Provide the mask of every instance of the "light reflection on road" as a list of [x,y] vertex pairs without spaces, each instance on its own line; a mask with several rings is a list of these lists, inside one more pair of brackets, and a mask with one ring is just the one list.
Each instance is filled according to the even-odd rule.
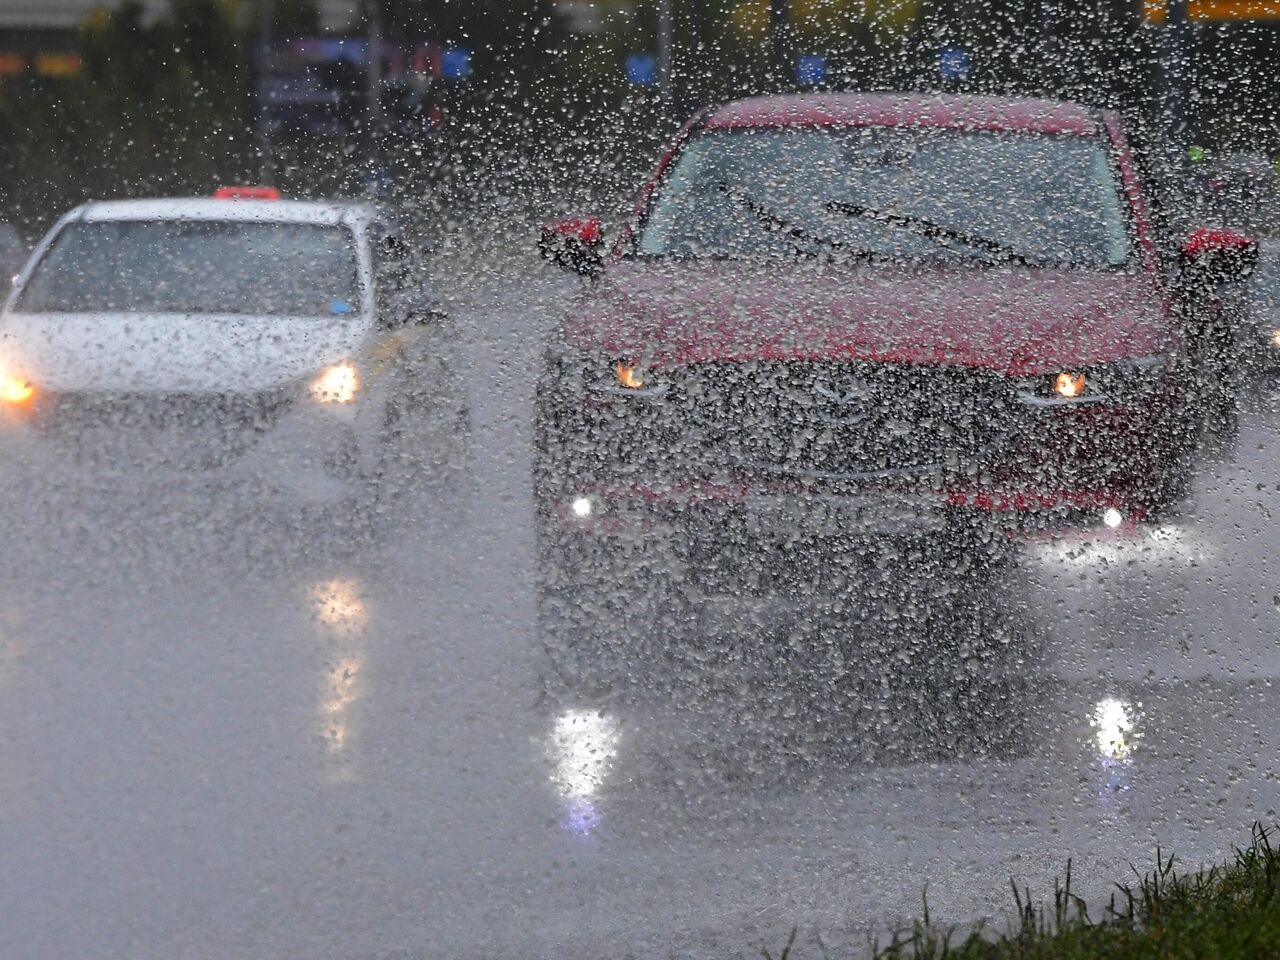
[[1115,697],[1105,697],[1095,702],[1092,713],[1093,745],[1096,752],[1099,772],[1098,797],[1104,813],[1112,816],[1120,811],[1114,805],[1118,797],[1133,789],[1135,768],[1134,755],[1141,738],[1139,709],[1131,702]]
[[1092,719],[1099,756],[1105,760],[1125,760],[1130,758],[1139,737],[1135,722],[1135,713],[1132,704],[1110,696],[1095,703]]
[[556,719],[551,738],[552,757],[555,767],[552,779],[564,803],[563,827],[570,832],[584,836],[590,834],[600,825],[601,816],[595,803],[595,796],[607,777],[613,760],[617,755],[620,736],[618,721],[606,714],[583,710],[567,710]]
[[311,591],[311,598],[316,617],[323,625],[337,631],[350,631],[363,629],[367,624],[367,611],[361,595],[359,580],[338,578],[316,584]]
[[321,734],[329,759],[337,764],[329,770],[337,781],[356,780],[356,772],[348,755],[351,737],[350,709],[365,693],[361,673],[365,664],[364,643],[369,617],[359,581],[352,578],[338,578],[314,584],[309,593],[312,609],[326,647],[325,669],[319,708]]
[[325,720],[323,734],[328,748],[334,752],[340,752],[346,747],[348,735],[348,707],[359,698],[358,677],[364,660],[357,657],[343,657],[329,668],[325,694],[321,707]]

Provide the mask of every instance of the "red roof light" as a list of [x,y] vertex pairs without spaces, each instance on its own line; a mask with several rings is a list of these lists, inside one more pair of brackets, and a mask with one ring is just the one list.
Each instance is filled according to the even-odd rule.
[[281,200],[281,193],[277,188],[266,186],[228,186],[218,188],[214,195],[215,199],[225,200],[236,199],[267,200]]

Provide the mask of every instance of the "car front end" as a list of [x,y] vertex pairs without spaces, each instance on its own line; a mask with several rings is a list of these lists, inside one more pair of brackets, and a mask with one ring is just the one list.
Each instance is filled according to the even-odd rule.
[[377,411],[369,397],[370,345],[375,324],[369,293],[369,262],[344,211],[315,204],[259,205],[257,214],[227,201],[154,201],[93,205],[68,215],[49,235],[0,316],[0,405],[3,429],[12,465],[44,463],[49,477],[191,486],[247,479],[286,492],[294,489],[315,500],[343,495],[366,467],[360,443]]
[[[814,518],[848,539],[877,540],[954,527],[954,514],[979,513],[1008,528],[1112,517],[1111,509],[1137,517],[1160,506],[1162,474],[1176,467],[1182,375],[1171,356],[1155,355],[1018,376],[971,366],[819,359],[711,361],[664,368],[643,368],[632,361],[566,351],[548,354],[538,406],[539,503],[571,528],[611,531],[650,526],[671,500],[749,503],[753,498],[785,496],[819,500],[844,497],[863,514],[863,521]],[[883,513],[870,510],[872,498],[882,501]]]
[[777,635],[799,619],[872,606],[896,570],[943,583],[990,575],[1018,542],[1093,528],[1101,535],[1151,516],[1172,494],[1181,469],[1178,372],[1144,360],[1070,372],[1075,385],[1084,378],[1089,399],[1059,395],[1061,372],[1031,377],[957,366],[816,360],[708,362],[639,371],[625,361],[573,352],[551,354],[538,394],[535,474],[541,615],[556,656],[590,650],[590,664],[574,659],[567,668],[574,679],[590,675],[602,656],[632,657],[636,644],[669,644],[682,637]]
[[849,94],[817,97],[763,97],[710,110],[688,126],[647,184],[611,253],[604,253],[593,218],[561,218],[542,232],[543,256],[588,278],[550,342],[538,386],[535,475],[541,596],[546,635],[582,647],[600,630],[629,639],[700,627],[707,610],[791,604],[791,616],[808,616],[830,602],[856,611],[899,575],[949,582],[997,569],[1019,537],[1135,524],[1177,502],[1192,434],[1190,352],[1157,257],[1142,196],[1116,119],[1066,104],[984,98]]
[[35,378],[6,377],[0,401],[0,440],[7,449],[10,468],[37,469],[44,478],[105,484],[184,486],[219,485],[249,479],[257,485],[320,499],[347,496],[364,475],[359,438],[366,428],[357,361],[342,359],[283,383],[231,389],[185,388],[163,390],[109,389],[64,384],[55,386]]

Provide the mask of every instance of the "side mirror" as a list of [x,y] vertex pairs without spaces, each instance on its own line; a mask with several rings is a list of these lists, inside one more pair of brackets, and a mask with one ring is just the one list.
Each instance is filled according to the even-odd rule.
[[1258,245],[1255,239],[1224,229],[1200,228],[1191,233],[1180,249],[1179,266],[1183,280],[1191,287],[1203,289],[1216,287],[1223,284],[1247,279],[1258,263]]
[[555,221],[542,228],[538,245],[542,258],[553,262],[563,270],[590,277],[598,275],[603,265],[604,239],[601,221],[596,216],[581,218],[568,218]]

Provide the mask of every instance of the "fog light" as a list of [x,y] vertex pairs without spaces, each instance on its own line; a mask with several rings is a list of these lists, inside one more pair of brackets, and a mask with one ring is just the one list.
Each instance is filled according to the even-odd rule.
[[1086,385],[1086,379],[1084,374],[1080,373],[1063,372],[1057,375],[1054,384],[1055,391],[1059,396],[1069,399],[1080,397],[1084,392]]
[[1109,528],[1116,528],[1123,522],[1123,515],[1116,507],[1108,507],[1103,511],[1102,516],[1103,523]]
[[591,516],[594,509],[594,505],[590,497],[584,496],[580,496],[573,499],[570,504],[570,508],[575,517],[581,519],[585,519]]

